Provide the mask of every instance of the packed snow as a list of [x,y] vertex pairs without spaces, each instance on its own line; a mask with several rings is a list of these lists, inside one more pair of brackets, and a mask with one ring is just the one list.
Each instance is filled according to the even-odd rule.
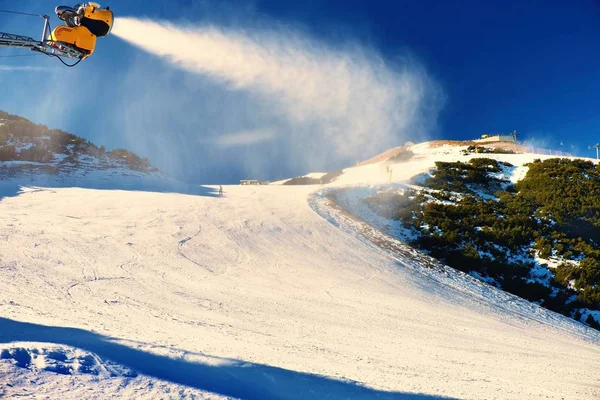
[[[384,162],[347,169],[337,181],[328,186],[224,186],[224,197],[217,196],[218,187],[191,187],[132,177],[79,180],[69,187],[69,182],[4,182],[0,187],[0,397],[121,398],[235,398],[268,399],[349,398],[432,399],[445,397],[467,399],[592,399],[600,398],[600,332],[500,291],[469,276],[443,266],[429,267],[422,255],[361,222],[354,221],[331,205],[324,194],[336,187],[354,188],[346,198],[351,204],[380,185],[408,185],[412,178],[431,169],[436,161],[463,160],[482,155],[462,156],[454,145],[433,148],[422,144],[413,146],[414,158],[393,166],[391,183]],[[519,166],[543,155],[484,155]],[[400,252],[389,252],[372,240],[386,240]]]

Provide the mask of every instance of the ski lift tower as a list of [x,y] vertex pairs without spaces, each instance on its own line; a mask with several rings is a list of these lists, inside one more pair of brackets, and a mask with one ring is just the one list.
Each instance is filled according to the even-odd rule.
[[590,146],[587,148],[591,149],[592,147],[596,149],[597,159],[597,160],[600,159],[600,155],[599,151],[600,147],[600,143],[599,145],[598,143],[593,146]]

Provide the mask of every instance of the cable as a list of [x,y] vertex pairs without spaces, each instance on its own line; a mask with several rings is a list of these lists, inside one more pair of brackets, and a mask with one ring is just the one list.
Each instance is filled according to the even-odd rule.
[[[54,54],[50,54],[43,52],[40,53],[52,57],[58,58],[61,63],[70,68],[74,67],[84,59],[79,57],[78,61],[73,64],[69,64],[64,61],[60,56]],[[5,10],[0,10],[0,13],[7,13],[12,14],[23,15],[28,16],[43,17],[42,15]],[[24,57],[36,55],[37,54],[30,54],[26,55],[10,55],[0,56],[0,58],[20,57]],[[52,27],[51,27],[49,19],[45,17],[47,19],[48,23],[49,30],[52,31]],[[46,41],[46,38],[43,38],[44,42]]]
[[35,54],[17,55],[0,55],[0,58],[5,58],[22,57],[27,57],[43,55],[40,53],[33,53]]
[[40,14],[36,14],[20,12],[5,10],[0,10],[0,13],[6,13],[22,15],[29,16],[39,17],[41,16]]
[[54,56],[57,58],[66,66],[70,68],[73,67],[74,67],[78,64],[84,59],[82,58],[78,59],[78,61],[73,64],[68,64],[59,56]]

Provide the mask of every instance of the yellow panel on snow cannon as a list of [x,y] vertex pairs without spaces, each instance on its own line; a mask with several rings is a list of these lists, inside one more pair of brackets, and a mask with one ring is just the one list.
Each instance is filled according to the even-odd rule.
[[108,7],[105,9],[100,9],[97,3],[90,3],[85,9],[83,16],[80,21],[81,26],[88,28],[91,33],[98,37],[106,37],[110,32],[114,23],[114,16]]
[[81,58],[86,58],[94,52],[96,41],[96,36],[87,28],[83,26],[72,27],[66,26],[59,26],[52,31],[51,38],[54,41],[74,46],[85,51],[87,54]]

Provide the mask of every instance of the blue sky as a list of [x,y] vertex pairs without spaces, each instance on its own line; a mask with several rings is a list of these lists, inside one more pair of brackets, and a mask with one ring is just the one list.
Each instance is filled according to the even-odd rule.
[[[408,140],[435,139],[471,139],[485,132],[510,132],[517,129],[523,139],[533,139],[552,148],[569,150],[578,155],[594,156],[586,147],[600,141],[600,75],[598,47],[600,40],[600,5],[593,0],[570,1],[388,1],[310,0],[291,2],[277,0],[249,1],[206,1],[182,0],[156,3],[135,0],[108,3],[117,15],[166,20],[191,26],[211,25],[227,30],[251,29],[293,34],[312,43],[311,48],[338,50],[354,46],[376,55],[364,59],[380,59],[392,71],[404,70],[408,58],[412,75],[416,69],[435,90],[428,89],[425,102],[430,110],[375,147],[358,146],[372,152]],[[99,41],[96,54],[74,69],[63,68],[58,62],[44,57],[0,58],[0,109],[28,117],[36,122],[70,131],[108,148],[125,147],[147,157],[164,170],[189,181],[201,183],[234,182],[242,178],[275,179],[319,169],[326,170],[344,166],[373,154],[343,154],[338,157],[296,157],[298,153],[327,154],[335,141],[318,142],[320,124],[285,120],[290,115],[268,112],[272,105],[248,89],[235,90],[215,79],[174,66],[113,36]],[[0,31],[39,37],[42,21],[29,17],[17,17],[0,14]],[[271,137],[265,127],[279,132],[276,141],[234,146],[217,146],[219,136],[241,131],[262,139]],[[53,13],[55,1],[0,1],[0,8],[37,13]],[[41,70],[10,71],[10,67],[34,66]],[[0,48],[0,55],[25,54]],[[203,48],[190,47],[190,51],[203,52]],[[299,133],[285,137],[288,130]]]

